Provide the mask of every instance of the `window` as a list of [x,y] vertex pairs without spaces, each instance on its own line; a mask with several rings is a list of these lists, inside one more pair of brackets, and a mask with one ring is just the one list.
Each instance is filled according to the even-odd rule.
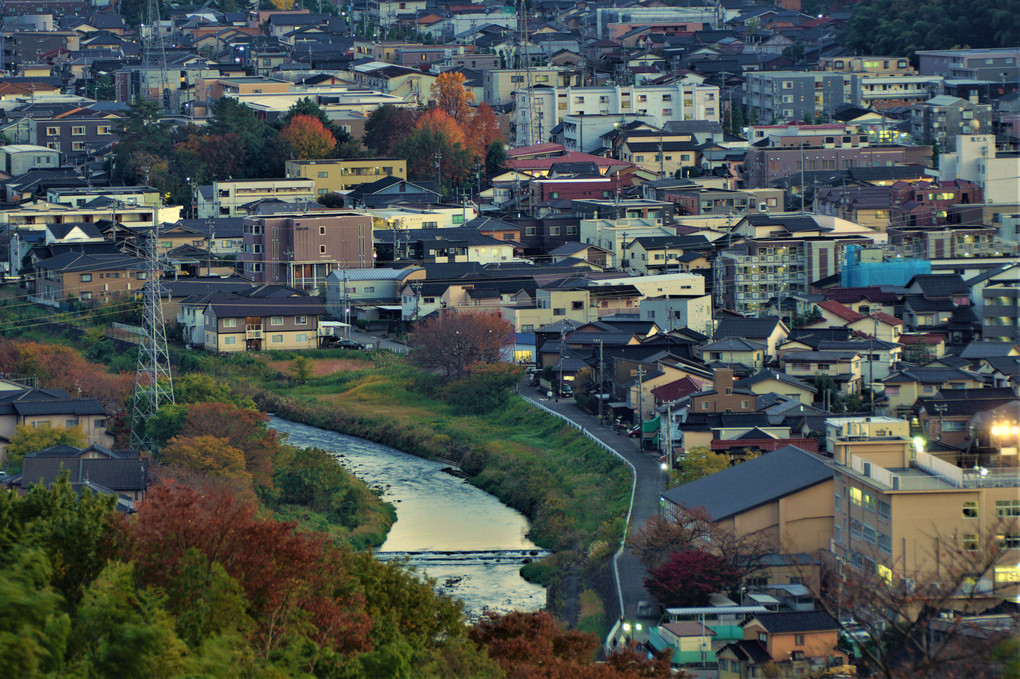
[[82,300],[91,300],[93,297],[93,293],[90,291],[84,291],[86,292],[81,292],[80,296]]
[[552,236],[559,236],[560,234],[560,227],[553,226],[555,227],[550,227],[549,231],[549,235]]
[[1002,534],[998,534],[996,538],[998,547],[1001,549],[1020,549],[1020,533],[1004,533]]
[[535,236],[536,234],[536,227],[526,227],[525,230],[525,235],[528,236]]
[[317,174],[318,178],[328,178],[329,174],[328,172],[318,172]]
[[978,534],[968,533],[962,535],[962,548],[966,551],[977,551],[979,548],[979,538]]
[[281,334],[275,334],[271,336],[271,342],[275,344],[276,343],[283,343],[285,337]]
[[709,405],[708,401],[702,401],[702,410],[708,410]]
[[320,245],[320,254],[326,254],[326,246],[324,245]]
[[235,345],[236,343],[236,337],[234,336],[228,336],[223,339],[223,344],[226,345]]
[[796,646],[803,646],[805,643],[805,634],[794,634],[794,642]]
[[80,274],[80,282],[91,282],[92,280],[92,274],[88,273],[86,274]]
[[882,501],[878,501],[878,513],[881,518],[888,520],[891,518],[891,506],[888,502]]
[[556,316],[564,316],[565,314],[565,308],[554,308],[553,311],[553,315]]
[[224,318],[223,321],[223,328],[233,328],[237,326],[237,318]]
[[573,301],[572,304],[572,310],[582,310],[583,308],[583,302],[581,301]]
[[761,632],[758,635],[758,641],[767,646],[768,641],[768,637],[767,633]]
[[308,341],[308,337],[307,333],[298,333],[295,338],[297,343],[305,343]]
[[76,142],[72,142],[72,151],[82,151],[86,150],[85,142],[74,141]]
[[83,126],[72,126],[71,131],[73,135],[77,136],[81,136],[86,134],[86,128]]
[[270,326],[280,326],[284,325],[284,321],[282,316],[273,316],[270,320]]
[[1007,517],[1020,517],[1020,499],[1015,499],[1013,500],[997,500],[995,504],[996,512],[996,517],[1002,518]]
[[978,518],[978,501],[964,501],[962,504],[962,514],[964,518]]
[[307,316],[297,316],[296,319],[296,324],[299,325],[305,325],[307,322]]
[[78,423],[77,419],[69,419],[65,420],[65,428],[77,427]]
[[108,125],[101,125],[97,127],[97,134],[102,135],[107,135],[112,133],[112,126]]
[[49,136],[56,136],[60,134],[59,128],[55,127],[47,127],[46,130],[46,135]]

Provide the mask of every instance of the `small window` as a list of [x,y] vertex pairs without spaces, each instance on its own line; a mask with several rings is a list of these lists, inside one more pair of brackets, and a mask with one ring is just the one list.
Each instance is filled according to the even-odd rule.
[[223,339],[223,344],[226,345],[235,345],[236,343],[236,337],[234,336],[228,336]]
[[285,337],[281,334],[275,334],[271,336],[271,342],[275,344],[276,343],[283,343]]
[[91,282],[92,280],[92,274],[88,273],[84,273],[86,274],[80,274],[80,282]]
[[308,337],[307,333],[297,333],[295,339],[297,343],[305,343],[308,341]]
[[318,172],[317,174],[318,178],[328,178],[329,174],[328,172]]
[[320,245],[320,254],[326,254],[326,246],[324,245]]
[[273,316],[270,320],[270,326],[280,326],[284,325],[284,321],[282,316]]
[[319,231],[320,235],[323,236],[326,234],[326,229],[324,226],[320,226]]
[[296,317],[296,324],[299,325],[305,325],[307,322],[307,317],[305,316],[300,316]]
[[964,501],[962,504],[962,514],[964,518],[978,518],[979,512],[978,501]]
[[79,424],[78,423],[77,419],[69,419],[65,420],[65,428],[70,428],[75,427]]
[[233,328],[237,326],[237,318],[224,318],[223,321],[223,328]]
[[977,551],[979,548],[979,538],[978,534],[969,533],[967,534],[963,534],[962,539],[962,547],[964,551]]
[[794,642],[796,646],[803,646],[805,643],[805,634],[794,634]]

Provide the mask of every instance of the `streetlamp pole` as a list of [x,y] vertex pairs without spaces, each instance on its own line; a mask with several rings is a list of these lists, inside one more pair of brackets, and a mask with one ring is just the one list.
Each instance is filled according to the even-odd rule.
[[604,381],[604,368],[603,345],[603,339],[597,339],[596,341],[599,346],[599,371],[598,392],[597,396],[598,402],[598,416],[599,424],[601,425],[603,421],[603,403]]

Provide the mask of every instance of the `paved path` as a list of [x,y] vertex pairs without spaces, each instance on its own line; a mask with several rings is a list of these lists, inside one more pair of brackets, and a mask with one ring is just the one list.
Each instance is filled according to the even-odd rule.
[[[658,453],[639,452],[637,440],[615,433],[611,426],[598,424],[598,418],[581,411],[572,399],[550,399],[525,383],[519,390],[522,397],[552,410],[577,424],[617,452],[633,465],[636,475],[634,502],[628,530],[628,535],[640,529],[649,518],[658,513],[660,495],[664,487],[665,475],[660,466]],[[630,638],[646,641],[648,625],[658,624],[657,606],[652,598],[645,590],[642,582],[646,572],[642,563],[627,550],[617,559],[618,573],[624,608],[623,622],[642,624],[642,633],[630,632]],[[638,605],[640,601],[649,601],[652,617],[638,617]],[[610,638],[623,642],[624,632],[617,625]]]
[[368,346],[379,347],[390,350],[396,353],[408,353],[408,348],[405,344],[389,339],[383,339],[382,333],[372,333],[366,332],[352,328],[350,334],[351,338]]

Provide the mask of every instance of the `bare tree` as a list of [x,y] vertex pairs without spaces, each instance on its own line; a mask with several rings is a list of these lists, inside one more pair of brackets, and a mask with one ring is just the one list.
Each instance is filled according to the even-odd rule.
[[449,377],[459,377],[465,375],[473,363],[494,363],[504,359],[504,352],[513,344],[513,327],[497,312],[449,312],[440,313],[421,324],[410,336],[409,342],[413,350],[412,359],[423,367],[440,369]]

